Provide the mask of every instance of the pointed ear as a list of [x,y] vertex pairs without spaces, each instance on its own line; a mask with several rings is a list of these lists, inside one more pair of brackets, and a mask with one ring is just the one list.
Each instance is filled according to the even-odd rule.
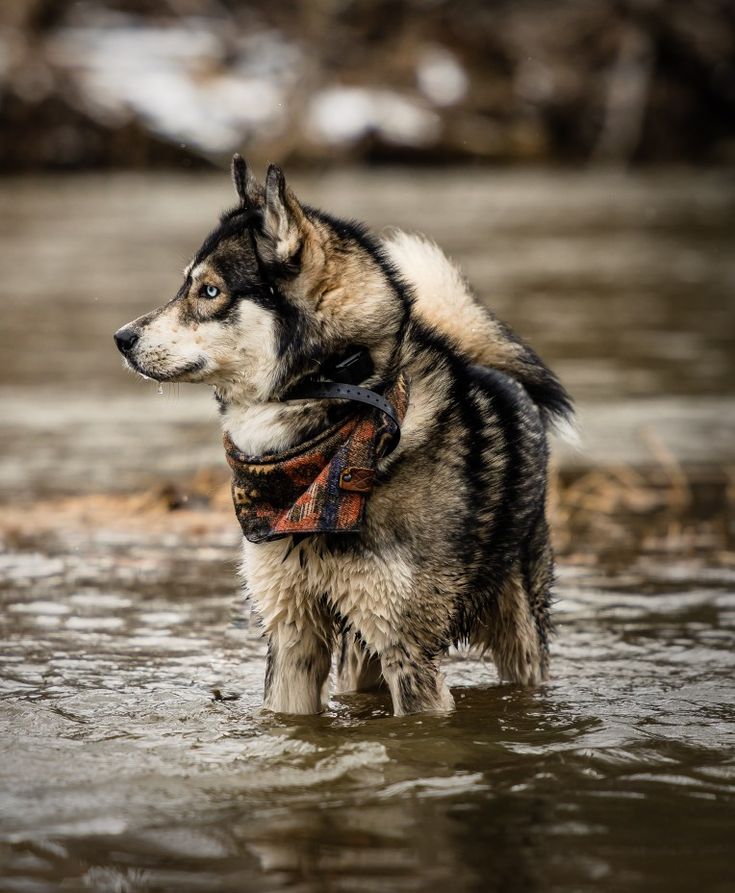
[[265,189],[265,202],[263,212],[263,238],[265,251],[271,263],[282,266],[284,270],[292,275],[298,272],[300,255],[304,237],[305,216],[302,208],[292,191],[287,187],[283,173],[279,167],[273,164],[268,167]]
[[231,168],[234,185],[242,207],[253,208],[262,204],[264,192],[263,187],[256,181],[245,160],[242,156],[237,153],[233,155]]

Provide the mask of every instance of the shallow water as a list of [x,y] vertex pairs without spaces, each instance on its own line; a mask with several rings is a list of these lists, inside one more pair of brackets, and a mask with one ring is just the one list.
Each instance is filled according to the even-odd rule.
[[393,718],[382,694],[335,698],[323,717],[276,717],[259,709],[264,649],[232,587],[233,545],[207,543],[185,552],[173,544],[120,540],[69,541],[54,548],[3,556],[1,694],[3,698],[0,821],[3,890],[397,890],[709,890],[732,890],[735,712],[733,633],[735,629],[735,571],[685,563],[664,567],[643,560],[621,572],[566,567],[562,573],[552,681],[534,693],[498,684],[491,666],[458,654],[447,662],[458,710],[450,717]]
[[[0,559],[0,891],[385,891],[730,891],[734,883],[731,852],[735,786],[735,574],[732,557],[704,547],[697,558],[646,554],[560,567],[552,681],[535,692],[498,684],[491,664],[454,654],[446,664],[458,709],[449,717],[394,718],[382,694],[333,698],[327,714],[312,718],[276,717],[260,709],[265,650],[237,592],[235,521],[229,536],[135,533],[118,526],[21,537],[5,523]],[[584,453],[559,453],[562,463],[649,463],[653,455],[717,470],[718,482],[735,458],[735,255],[732,251],[735,187],[726,173],[646,175],[380,171],[301,179],[304,195],[336,212],[428,231],[460,260],[483,295],[556,367],[582,405]],[[207,394],[185,386],[159,398],[154,387],[123,374],[110,338],[115,327],[175,293],[180,269],[231,193],[224,177],[125,177],[1,182],[0,251],[6,289],[0,377],[0,494],[17,507],[46,494],[140,488],[223,463],[214,407]]]

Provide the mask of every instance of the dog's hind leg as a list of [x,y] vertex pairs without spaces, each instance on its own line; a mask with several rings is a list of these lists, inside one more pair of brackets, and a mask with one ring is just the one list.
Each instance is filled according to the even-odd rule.
[[499,591],[495,602],[487,614],[472,643],[491,650],[500,678],[525,685],[536,685],[548,677],[548,640],[551,630],[549,610],[553,577],[553,557],[546,520],[542,515],[529,534],[519,562],[514,566]]
[[533,529],[528,541],[524,556],[524,586],[528,600],[530,610],[538,636],[540,653],[540,673],[542,680],[548,677],[549,651],[549,638],[553,630],[550,615],[552,588],[554,581],[554,558],[546,516],[541,515]]
[[523,576],[517,567],[509,575],[497,595],[495,603],[485,617],[483,623],[472,643],[491,651],[500,679],[530,686],[538,684],[545,676],[545,666],[539,634],[531,611],[529,595],[523,583]]
[[268,636],[264,700],[264,706],[275,712],[298,714],[312,714],[321,712],[326,703],[326,689],[331,663],[331,631],[323,631],[310,624],[283,621]]
[[453,709],[454,701],[443,675],[438,669],[437,661],[422,654],[420,649],[409,649],[403,645],[396,645],[382,652],[381,659],[382,673],[391,693],[395,716],[423,712],[446,712]]
[[385,681],[382,675],[380,658],[376,655],[369,652],[360,638],[354,633],[347,631],[342,634],[340,654],[337,669],[336,691],[343,694],[352,692],[373,691],[385,687]]

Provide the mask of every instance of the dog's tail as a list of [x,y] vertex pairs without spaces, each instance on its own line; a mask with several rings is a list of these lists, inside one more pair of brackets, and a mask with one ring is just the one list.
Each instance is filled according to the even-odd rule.
[[538,355],[507,326],[478,302],[464,276],[436,244],[421,236],[395,231],[387,236],[383,243],[390,259],[403,277],[413,287],[416,313],[428,324],[453,341],[472,362],[497,369],[521,382],[542,413],[546,421],[572,430],[573,405],[570,396],[559,380],[543,362]]
[[506,353],[496,344],[489,353],[497,358],[489,363],[519,381],[539,408],[546,422],[557,426],[566,433],[568,439],[574,439],[573,430],[574,407],[571,397],[556,375],[547,366],[533,349],[523,341],[502,322],[493,318],[495,325],[504,331],[505,339],[501,344],[510,346]]

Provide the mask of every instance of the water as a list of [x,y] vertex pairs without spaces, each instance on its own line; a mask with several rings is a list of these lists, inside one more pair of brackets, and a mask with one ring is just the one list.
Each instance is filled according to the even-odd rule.
[[731,838],[735,776],[731,749],[735,731],[735,693],[732,685],[735,569],[682,563],[668,569],[646,561],[612,572],[591,567],[562,569],[553,680],[536,693],[498,684],[491,666],[457,655],[447,663],[458,711],[450,717],[392,718],[386,698],[375,694],[334,698],[327,714],[315,718],[275,717],[259,709],[264,649],[233,591],[231,549],[212,540],[183,550],[169,544],[94,539],[3,557],[1,692],[3,696],[0,825],[4,890],[44,890],[63,877],[63,890],[436,890],[691,890],[694,882],[707,891],[731,889]]
[[[561,556],[552,681],[535,692],[498,684],[492,665],[455,653],[446,664],[458,708],[452,716],[393,718],[384,695],[335,697],[322,717],[277,717],[260,709],[265,650],[235,584],[237,532],[229,511],[148,516],[138,503],[111,503],[107,513],[83,501],[76,514],[44,499],[62,494],[136,489],[223,465],[214,408],[195,388],[157,390],[122,373],[110,339],[114,328],[176,291],[177,271],[230,192],[218,179],[116,177],[4,183],[0,246],[6,287],[0,391],[3,407],[0,538],[0,891],[436,891],[730,891],[733,887],[735,563],[725,535],[674,552],[642,546],[616,555],[600,526],[600,542],[585,554]],[[734,451],[735,328],[732,182],[724,174],[647,176],[380,172],[301,181],[305,194],[335,211],[427,230],[460,259],[484,294],[558,368],[583,406],[586,452],[559,454],[565,466],[623,461],[639,469],[663,451],[677,474],[726,482]]]

